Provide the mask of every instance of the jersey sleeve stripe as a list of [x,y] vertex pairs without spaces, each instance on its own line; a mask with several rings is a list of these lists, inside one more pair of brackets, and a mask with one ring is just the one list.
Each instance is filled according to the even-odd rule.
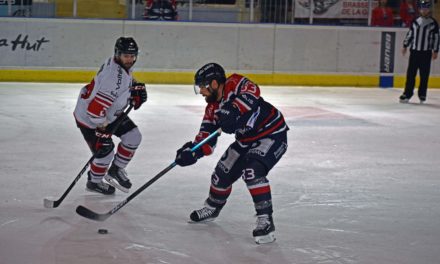
[[114,100],[111,98],[101,93],[98,93],[95,98],[96,99],[98,99],[104,103],[102,104],[108,105],[106,106],[111,106]]
[[105,111],[112,105],[113,101],[107,97],[102,95],[103,94],[99,93],[93,99],[90,103],[88,107],[87,112],[90,116],[95,117],[101,117],[103,116]]
[[215,124],[215,121],[211,120],[208,120],[206,119],[202,121],[202,124]]
[[[261,129],[262,127],[266,125],[266,128],[267,126],[266,124],[272,119],[275,114],[275,108],[272,108],[270,114],[263,120],[259,126],[258,125],[257,131]],[[271,124],[278,119],[279,116],[276,116],[278,117],[274,119],[268,124]],[[278,111],[277,111],[278,113],[280,112]]]
[[[201,146],[201,149],[203,153],[203,155],[207,156],[213,153],[216,145],[216,140],[212,140],[212,141]],[[200,142],[204,139],[210,135],[210,133],[205,131],[200,131],[198,135],[196,137],[194,141],[196,144]]]
[[109,108],[111,106],[111,102],[109,105],[109,102],[105,101],[98,97],[96,97],[92,100],[98,103],[104,107],[105,108]]
[[234,103],[238,106],[241,113],[244,113],[251,110],[251,107],[244,102],[238,97],[236,99],[235,97]]
[[260,133],[253,137],[245,138],[239,140],[242,142],[250,142],[256,140],[272,133],[276,130],[283,124],[285,124],[283,117],[280,121],[271,128]]
[[265,125],[266,128],[269,127],[275,122],[281,118],[281,114],[278,110],[277,112],[277,114],[276,118],[275,118],[269,123]]
[[113,102],[115,98],[114,97],[109,95],[102,92],[98,92],[97,95],[110,102]]
[[102,117],[104,116],[104,112],[106,108],[105,106],[100,103],[96,100],[92,100],[92,101],[89,105],[87,109],[87,114],[88,114],[93,117]]

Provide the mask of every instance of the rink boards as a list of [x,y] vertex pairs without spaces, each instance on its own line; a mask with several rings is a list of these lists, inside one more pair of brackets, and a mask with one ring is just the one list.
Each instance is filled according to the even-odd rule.
[[[150,83],[164,83],[187,84],[192,83],[194,71],[206,62],[216,61],[223,65],[227,72],[238,72],[247,75],[260,84],[275,85],[344,86],[376,87],[383,83],[391,87],[402,87],[408,59],[400,54],[400,48],[407,29],[397,28],[343,27],[263,24],[207,23],[104,20],[5,18],[0,18],[1,33],[0,38],[0,48],[2,55],[0,62],[0,81],[88,82],[105,59],[112,55],[115,39],[122,35],[135,37],[141,49],[136,68],[136,77]],[[440,68],[433,62],[430,87],[440,87]]]

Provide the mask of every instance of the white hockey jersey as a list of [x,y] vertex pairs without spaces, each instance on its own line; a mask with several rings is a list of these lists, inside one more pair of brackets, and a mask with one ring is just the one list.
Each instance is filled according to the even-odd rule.
[[113,56],[104,63],[92,81],[81,89],[74,112],[74,116],[77,122],[83,126],[89,128],[94,129],[99,126],[112,123],[122,111],[126,108],[129,103],[130,93],[130,88],[132,84],[132,68],[127,72],[125,69],[115,62]]

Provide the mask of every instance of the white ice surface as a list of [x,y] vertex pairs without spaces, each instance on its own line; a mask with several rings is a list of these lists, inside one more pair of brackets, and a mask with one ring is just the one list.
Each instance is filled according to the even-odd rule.
[[[222,135],[215,153],[188,168],[175,167],[105,222],[94,222],[75,214],[75,208],[80,204],[99,212],[106,212],[128,196],[118,191],[115,196],[107,197],[85,191],[85,176],[80,180],[58,209],[43,208],[43,198],[50,197],[57,199],[65,190],[91,155],[74,121],[72,113],[81,84],[0,83],[0,264],[105,264],[138,263],[170,264],[265,263],[278,264],[291,263],[440,264],[440,90],[429,90],[427,105],[398,104],[399,89],[381,89],[281,87],[262,87],[262,96],[283,111],[290,127],[288,153],[269,175],[272,188],[277,242],[267,245],[256,245],[250,235],[256,221],[250,196],[241,179],[236,183],[228,203],[215,222],[204,224],[188,224],[189,212],[201,207],[208,193],[211,172],[227,145],[233,141],[233,136]],[[149,100],[141,109],[130,114],[143,134],[143,141],[135,157],[127,169],[135,190],[172,162],[177,148],[194,137],[199,128],[205,103],[202,97],[194,95],[190,86],[148,85]],[[96,232],[100,228],[108,228],[109,234],[101,235]]]

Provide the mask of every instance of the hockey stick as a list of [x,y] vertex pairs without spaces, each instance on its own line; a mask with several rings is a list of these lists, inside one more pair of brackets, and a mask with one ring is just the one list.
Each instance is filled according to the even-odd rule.
[[[59,199],[54,201],[46,198],[44,200],[44,207],[47,208],[57,208],[62,202],[74,186],[84,173],[89,166],[89,165],[93,160],[94,159],[96,154],[93,154],[92,156],[81,170],[67,189]],[[124,119],[124,116],[127,116],[130,111],[132,110],[133,106],[134,105],[130,105],[128,109],[123,113],[120,116],[119,120],[117,120],[111,132],[112,133],[114,133]]]
[[[132,194],[108,212],[101,214],[95,212],[81,205],[76,208],[76,212],[80,215],[86,218],[97,221],[104,221],[109,217],[114,214],[140,193],[160,178],[177,165],[175,161],[170,165],[160,172],[150,180],[138,189]],[[191,151],[194,151],[198,149],[207,142],[214,137],[221,133],[221,128],[218,129],[192,148],[191,147]]]

